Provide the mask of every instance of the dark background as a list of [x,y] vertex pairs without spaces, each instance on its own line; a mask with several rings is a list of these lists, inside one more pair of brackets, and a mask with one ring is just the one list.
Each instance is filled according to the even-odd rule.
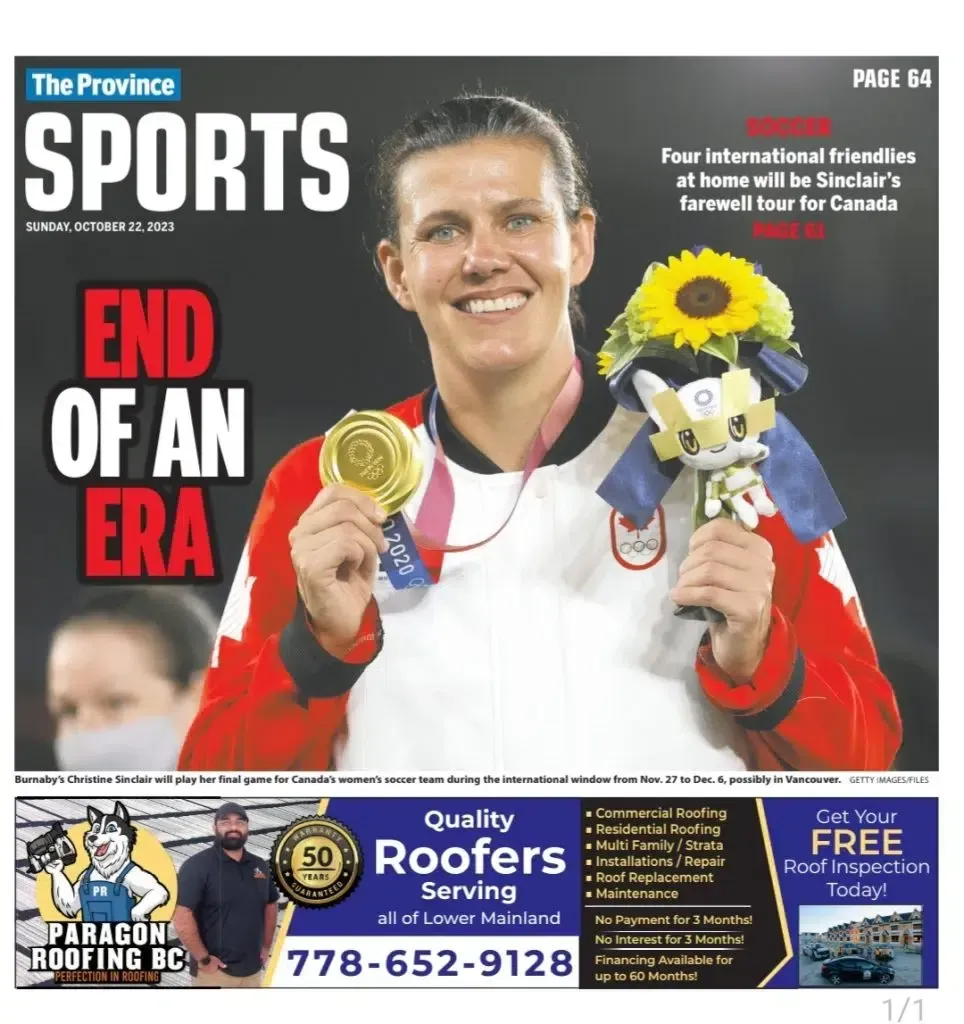
[[[137,207],[133,179],[105,188],[104,211],[40,213],[26,207],[22,181],[39,173],[23,157],[24,124],[31,112],[59,108],[74,120],[74,142],[62,148],[79,164],[79,118],[86,110],[117,111],[136,121],[152,104],[18,103],[16,211],[16,767],[25,770],[53,767],[43,695],[45,653],[51,629],[77,595],[74,489],[51,480],[42,457],[44,399],[56,382],[75,375],[75,287],[81,279],[194,279],[209,285],[220,299],[225,343],[217,377],[251,379],[254,393],[253,481],[250,486],[211,489],[225,581],[202,589],[219,612],[267,471],[292,445],[323,431],[349,408],[384,407],[425,387],[431,379],[425,343],[416,319],[396,308],[373,271],[371,253],[377,237],[366,185],[375,146],[409,114],[465,89],[519,94],[564,116],[587,162],[600,221],[595,268],[581,292],[588,323],[581,342],[595,351],[649,264],[697,243],[753,259],[789,294],[811,378],[803,391],[780,402],[823,461],[850,519],[836,533],[856,582],[884,669],[898,691],[906,732],[899,768],[937,769],[937,214],[937,59],[896,58],[553,58],[81,59],[35,57],[16,62],[16,95],[24,96],[24,67],[181,67],[183,100],[167,107],[188,120],[188,199],[183,210],[153,215]],[[767,148],[774,146],[915,150],[916,165],[795,166],[797,173],[894,171],[902,176],[898,212],[757,215],[759,219],[823,219],[824,241],[752,240],[752,214],[680,214],[679,207],[676,176],[693,167],[660,165],[661,148]],[[348,120],[348,144],[336,148],[350,162],[350,198],[341,212],[312,214],[301,205],[297,180],[317,173],[301,162],[297,132],[286,137],[286,210],[262,212],[261,136],[248,133],[247,211],[197,213],[192,210],[193,112],[298,112],[334,109]],[[27,234],[26,220],[173,220],[172,234]],[[744,126],[747,116],[831,116],[831,139],[747,139]],[[890,89],[852,89],[852,67],[932,68],[934,87]],[[712,174],[759,173],[772,168],[716,165]]]

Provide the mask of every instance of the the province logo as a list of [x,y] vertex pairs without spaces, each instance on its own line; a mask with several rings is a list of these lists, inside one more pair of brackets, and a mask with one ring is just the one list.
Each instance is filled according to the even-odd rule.
[[186,965],[186,951],[168,943],[168,924],[176,905],[176,870],[162,844],[147,830],[132,824],[128,809],[117,801],[109,812],[87,807],[88,820],[65,828],[62,822],[27,843],[27,861],[36,878],[36,903],[47,930],[47,943],[30,949],[30,971],[53,972],[55,984],[160,984],[162,972],[182,971]]

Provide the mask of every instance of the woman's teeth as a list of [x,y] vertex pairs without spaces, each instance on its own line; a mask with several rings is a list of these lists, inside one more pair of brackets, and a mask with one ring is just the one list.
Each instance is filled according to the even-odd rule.
[[478,314],[505,311],[518,308],[526,303],[528,296],[519,293],[492,299],[470,299],[461,304],[463,309],[472,314]]

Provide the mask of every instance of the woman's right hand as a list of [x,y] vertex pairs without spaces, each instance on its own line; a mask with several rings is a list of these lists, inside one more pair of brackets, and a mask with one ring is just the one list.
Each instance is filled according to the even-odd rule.
[[373,500],[358,491],[343,485],[335,484],[322,489],[289,534],[292,562],[296,575],[299,593],[309,616],[313,632],[321,645],[334,656],[342,657],[353,645],[370,600],[378,568],[378,555],[389,548],[381,528],[386,516]]

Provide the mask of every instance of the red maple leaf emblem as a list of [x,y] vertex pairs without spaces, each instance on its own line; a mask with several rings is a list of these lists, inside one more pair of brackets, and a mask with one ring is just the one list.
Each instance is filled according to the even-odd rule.
[[623,528],[628,531],[633,531],[638,534],[652,523],[655,516],[655,512],[647,522],[645,527],[640,528],[631,517],[623,515],[619,515],[617,522]]

